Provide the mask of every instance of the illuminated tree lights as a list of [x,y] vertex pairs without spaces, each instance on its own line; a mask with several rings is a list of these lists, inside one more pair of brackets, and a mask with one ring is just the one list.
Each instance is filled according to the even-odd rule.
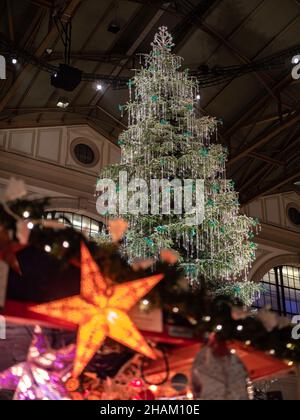
[[[157,179],[171,180],[178,179],[205,180],[205,219],[201,225],[191,226],[185,222],[185,214],[179,215],[173,210],[170,215],[156,214],[124,215],[130,225],[122,251],[131,259],[138,258],[157,258],[161,249],[172,248],[178,250],[181,255],[180,264],[192,284],[197,284],[201,276],[205,278],[209,290],[216,295],[228,295],[241,300],[247,304],[251,304],[260,289],[258,285],[245,280],[252,262],[255,258],[256,245],[251,241],[254,235],[253,231],[258,228],[259,222],[239,213],[238,195],[234,189],[234,182],[226,178],[226,169],[227,151],[221,145],[212,143],[217,136],[217,120],[209,117],[196,118],[195,111],[200,95],[197,81],[189,76],[188,71],[179,71],[183,60],[170,52],[174,42],[166,27],[161,27],[155,37],[150,54],[145,55],[145,65],[128,84],[130,97],[129,103],[120,107],[122,114],[127,110],[130,127],[118,138],[122,153],[121,164],[108,167],[101,171],[99,182],[104,179],[113,179],[117,185],[120,173],[126,171],[129,179],[144,179],[150,186],[150,180]],[[173,200],[175,196],[175,191],[171,186],[170,191]]]

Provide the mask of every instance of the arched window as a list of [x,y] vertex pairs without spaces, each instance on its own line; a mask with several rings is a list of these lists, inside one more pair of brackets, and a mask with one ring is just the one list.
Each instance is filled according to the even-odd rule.
[[268,305],[271,306],[272,310],[277,312],[281,315],[290,317],[300,314],[300,268],[291,266],[279,266],[272,269],[262,278],[262,283],[264,290],[254,306],[261,308]]
[[95,237],[101,232],[103,225],[102,223],[87,216],[75,213],[62,211],[50,211],[45,214],[45,218],[48,220],[57,220],[63,223],[67,226],[73,226],[77,230],[86,233],[90,238]]

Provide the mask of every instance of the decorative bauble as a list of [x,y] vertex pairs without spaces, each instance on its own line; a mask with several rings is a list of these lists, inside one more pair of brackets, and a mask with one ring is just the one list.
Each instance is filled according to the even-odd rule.
[[175,375],[174,375],[171,380],[171,384],[173,388],[174,389],[179,392],[184,391],[185,391],[188,385],[188,377],[185,375],[180,373]]
[[217,356],[210,347],[206,347],[197,354],[192,369],[192,385],[194,397],[195,400],[248,400],[247,383],[248,374],[242,362],[237,356],[230,353],[224,356]]

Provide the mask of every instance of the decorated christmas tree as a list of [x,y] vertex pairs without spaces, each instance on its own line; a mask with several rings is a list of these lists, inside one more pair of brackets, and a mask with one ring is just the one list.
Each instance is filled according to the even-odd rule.
[[[214,295],[227,295],[239,299],[248,305],[252,303],[260,286],[247,281],[248,272],[255,257],[256,246],[252,239],[259,226],[258,221],[241,214],[238,196],[234,189],[234,182],[226,178],[226,170],[227,150],[217,142],[218,121],[213,117],[197,117],[197,104],[199,100],[199,87],[196,79],[189,76],[188,70],[181,71],[182,58],[172,54],[173,40],[166,27],[162,27],[155,36],[150,54],[142,56],[144,63],[141,69],[135,71],[135,77],[128,82],[130,99],[125,106],[120,106],[121,114],[128,113],[128,128],[120,137],[118,143],[121,148],[122,156],[120,165],[109,166],[101,172],[97,187],[100,201],[111,198],[103,193],[102,184],[103,179],[113,179],[116,184],[116,194],[122,195],[124,186],[120,181],[120,173],[126,173],[129,179],[144,180],[150,185],[153,180],[165,180],[160,185],[158,192],[164,197],[159,201],[155,199],[153,187],[146,198],[141,182],[135,182],[136,192],[131,189],[125,201],[135,200],[135,212],[124,213],[124,197],[119,199],[117,208],[104,214],[108,217],[119,216],[128,219],[129,229],[123,247],[124,252],[130,260],[150,258],[157,258],[162,249],[176,249],[180,255],[180,263],[191,285],[197,287],[200,278],[205,280],[206,288]],[[202,202],[197,201],[196,195],[202,190],[197,183],[189,182],[193,180],[203,180],[204,217],[199,224],[196,217],[192,224],[184,211],[180,212],[184,198],[173,180],[190,180],[184,184],[183,190],[186,194],[190,193],[196,204],[195,213]],[[172,210],[168,212],[163,211],[164,199],[170,198]]]

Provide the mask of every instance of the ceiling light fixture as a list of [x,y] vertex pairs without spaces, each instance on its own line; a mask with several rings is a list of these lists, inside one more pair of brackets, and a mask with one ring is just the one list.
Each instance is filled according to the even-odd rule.
[[111,23],[110,21],[109,27],[108,25],[107,31],[112,33],[114,34],[118,34],[116,33],[120,32],[121,28],[119,24],[118,25],[117,21],[112,21]]
[[62,97],[60,98],[59,99],[57,103],[57,107],[62,108],[60,109],[65,109],[69,106],[70,102],[68,99],[69,98]]

